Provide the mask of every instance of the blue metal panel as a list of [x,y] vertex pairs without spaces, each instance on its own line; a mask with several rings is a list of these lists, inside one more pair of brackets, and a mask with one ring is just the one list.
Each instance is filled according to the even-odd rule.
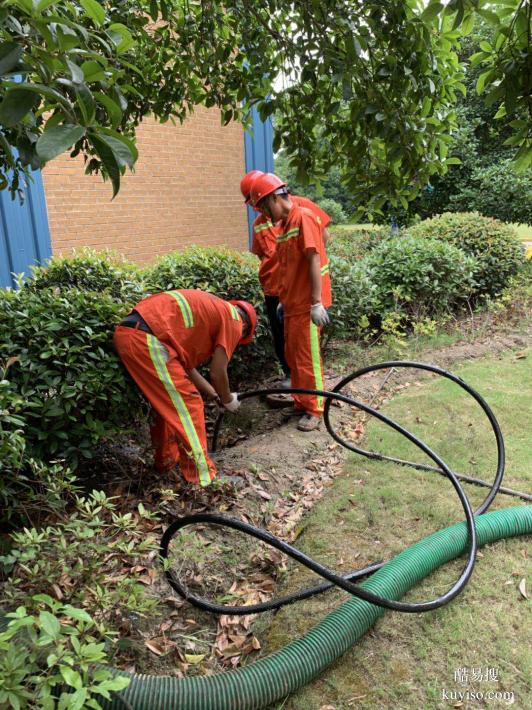
[[32,173],[33,181],[29,183],[24,191],[24,200],[22,205],[18,199],[12,200],[8,190],[0,191],[0,287],[12,287],[16,285],[12,273],[21,273],[28,274],[31,266],[44,262],[52,253],[50,236],[43,183],[41,173],[37,171]]
[[[254,107],[251,112],[252,120],[252,133],[246,132],[244,137],[245,143],[245,154],[246,172],[253,170],[260,170],[266,172],[274,172],[274,160],[272,144],[273,142],[273,128],[271,118],[268,118],[264,123],[260,118],[256,109]],[[248,206],[248,218],[249,240],[250,246],[252,238],[251,226],[257,214]]]

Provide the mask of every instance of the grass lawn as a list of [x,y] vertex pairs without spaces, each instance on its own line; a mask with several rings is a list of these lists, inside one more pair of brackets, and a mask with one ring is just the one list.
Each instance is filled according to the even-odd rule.
[[[358,644],[314,682],[270,710],[333,710],[389,708],[483,708],[507,706],[508,700],[464,701],[445,699],[445,693],[498,691],[514,694],[514,708],[532,707],[532,659],[529,603],[519,591],[520,581],[528,575],[528,593],[530,597],[529,539],[515,538],[482,548],[470,583],[457,599],[437,611],[416,615],[388,612]],[[463,518],[458,500],[443,477],[350,455],[345,470],[310,514],[297,546],[335,569],[347,572],[377,559],[387,559],[420,538]],[[480,413],[451,381],[429,379],[417,383],[413,376],[412,385],[390,400],[382,410],[420,436],[456,470],[490,480],[494,471],[495,445]],[[530,455],[526,437],[530,427],[531,354],[510,352],[500,357],[485,357],[453,369],[483,394],[500,421],[508,450],[505,485],[531,493]],[[266,652],[274,651],[302,634],[346,598],[346,594],[336,591],[283,609],[269,622],[271,630]],[[369,424],[365,447],[422,462],[426,459],[407,442],[377,422]],[[409,600],[428,600],[448,589],[457,577],[465,562],[459,559],[442,568],[406,595]],[[293,569],[283,592],[296,589],[310,580],[307,570]],[[499,495],[491,510],[524,504],[518,499]],[[485,497],[484,489],[468,485],[467,490],[474,507]],[[498,679],[483,680],[488,671]]]
[[519,238],[523,241],[532,241],[532,225],[520,224],[517,223],[512,225],[515,229]]

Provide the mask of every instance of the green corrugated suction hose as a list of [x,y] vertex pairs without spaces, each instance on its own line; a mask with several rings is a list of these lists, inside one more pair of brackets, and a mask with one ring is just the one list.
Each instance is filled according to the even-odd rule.
[[[305,685],[348,650],[371,626],[384,613],[384,609],[354,596],[329,615],[302,638],[291,643],[282,650],[243,668],[209,677],[194,677],[184,678],[132,675],[116,671],[131,678],[131,684],[117,697],[103,706],[108,709],[119,710],[130,707],[136,710],[250,710],[263,708]],[[379,595],[398,600],[411,588],[443,564],[465,553],[468,548],[468,536],[466,523],[459,523],[435,533],[409,547],[390,561],[363,583],[363,587]],[[523,506],[484,514],[475,518],[479,546],[504,538],[532,533],[532,506]]]

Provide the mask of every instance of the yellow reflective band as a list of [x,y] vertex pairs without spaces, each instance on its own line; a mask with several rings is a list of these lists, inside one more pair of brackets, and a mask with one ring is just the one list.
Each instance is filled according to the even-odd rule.
[[270,221],[254,226],[254,232],[257,233],[273,227],[273,223]]
[[233,319],[239,321],[240,321],[240,316],[236,307],[232,304],[228,303],[231,313]]
[[160,380],[163,384],[173,404],[178,415],[186,435],[199,476],[199,482],[202,487],[209,485],[211,481],[208,464],[191,416],[181,395],[176,389],[166,365],[166,350],[159,340],[154,336],[147,334],[147,342],[150,356]]
[[321,274],[324,275],[328,273],[329,273],[329,264],[327,264],[321,267]]
[[[315,383],[315,389],[324,390],[322,369],[320,355],[319,332],[318,328],[311,320],[310,325],[310,340],[312,364]],[[322,396],[317,396],[317,408],[323,411],[324,399]]]
[[299,235],[299,228],[294,228],[279,236],[278,239],[279,242],[283,242],[286,241],[291,238]]
[[175,299],[178,304],[181,311],[184,322],[186,328],[190,328],[194,325],[193,316],[191,308],[185,297],[181,293],[177,291],[170,291],[169,294]]

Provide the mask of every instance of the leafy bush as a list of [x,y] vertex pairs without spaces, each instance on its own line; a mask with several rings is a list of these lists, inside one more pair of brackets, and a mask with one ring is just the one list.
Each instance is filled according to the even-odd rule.
[[[2,470],[2,476],[0,476],[0,524],[7,522],[12,525],[14,523],[34,524],[47,515],[62,516],[66,514],[68,503],[72,496],[79,492],[75,476],[71,470],[60,462],[48,463],[24,457],[14,466],[9,466],[9,460]],[[7,438],[6,447],[9,453],[12,442]]]
[[327,245],[327,251],[329,255],[341,258],[351,262],[361,259],[369,251],[374,248],[384,240],[390,236],[390,231],[389,227],[369,224],[367,225],[344,225],[340,227],[330,229],[331,238]]
[[333,255],[330,259],[330,266],[333,295],[333,304],[330,309],[331,323],[325,331],[325,336],[342,339],[355,338],[363,334],[369,323],[369,319],[380,311],[378,288],[371,275],[364,260],[353,263]]
[[322,209],[330,216],[332,224],[341,224],[347,221],[347,216],[341,204],[335,200],[330,198],[321,198],[316,201]]
[[16,415],[24,424],[13,422],[7,426],[11,436],[23,429],[27,456],[48,461],[54,458],[64,458],[75,464],[80,455],[90,458],[95,445],[103,439],[133,424],[140,413],[143,401],[112,349],[112,330],[129,309],[105,293],[83,292],[76,289],[63,290],[48,288],[40,290],[23,289],[16,291],[0,290],[0,321],[3,325],[0,340],[0,363],[16,357],[9,369],[9,396],[16,398]]
[[475,212],[470,213],[444,213],[405,230],[410,236],[436,239],[454,245],[476,259],[476,265],[474,270],[475,286],[475,294],[494,296],[501,292],[507,284],[510,277],[517,273],[524,260],[522,246],[512,227],[494,219],[485,217]]
[[54,590],[55,595],[63,601],[85,609],[93,618],[108,624],[121,623],[122,611],[144,613],[153,610],[157,600],[147,598],[144,585],[139,581],[140,571],[123,573],[124,565],[144,571],[148,554],[157,548],[157,540],[149,532],[153,515],[139,505],[140,515],[115,513],[115,504],[102,491],[93,491],[87,498],[74,494],[73,509],[68,511],[64,522],[38,529],[28,528],[10,535],[13,548],[0,559],[0,564],[9,576],[3,587],[3,603],[13,608],[22,603],[29,607],[28,598],[36,594],[43,594]]
[[133,304],[144,297],[146,290],[141,269],[128,262],[121,256],[109,251],[99,252],[89,249],[85,249],[71,257],[55,257],[48,261],[46,266],[33,268],[31,277],[26,281],[25,287],[33,291],[53,287],[65,289],[74,287],[86,291],[105,292],[115,299],[119,299],[125,303]]
[[28,602],[39,609],[30,613],[24,605],[7,614],[8,627],[0,633],[0,708],[40,708],[44,710],[80,710],[84,708],[101,708],[98,698],[111,699],[111,693],[125,689],[131,680],[124,676],[115,676],[110,669],[102,668],[94,669],[95,664],[105,664],[109,661],[105,648],[108,634],[103,626],[93,621],[87,611],[57,602],[45,594],[31,597]]
[[381,315],[386,311],[400,311],[411,316],[433,315],[447,311],[461,302],[464,303],[471,293],[474,285],[473,276],[476,264],[474,259],[465,255],[458,247],[437,240],[423,239],[407,236],[399,236],[387,240],[377,247],[366,257],[365,262],[370,274],[370,278],[378,285],[378,299],[381,305]]
[[[24,419],[20,414],[24,406],[24,400],[15,390],[12,384],[7,378],[9,369],[18,359],[13,357],[6,362],[4,367],[0,367],[0,473],[5,469],[17,470],[21,467],[25,452],[25,446],[24,429],[25,423]],[[5,484],[0,478],[0,497],[2,497]]]
[[237,349],[230,363],[231,377],[238,382],[249,380],[251,375],[264,371],[268,364],[275,362],[269,327],[263,304],[264,299],[258,278],[258,262],[256,257],[223,248],[208,248],[192,247],[187,250],[166,255],[159,259],[146,273],[146,282],[152,291],[179,289],[200,289],[226,299],[237,299],[246,300],[253,304],[257,311],[258,323],[254,340],[250,345]]

